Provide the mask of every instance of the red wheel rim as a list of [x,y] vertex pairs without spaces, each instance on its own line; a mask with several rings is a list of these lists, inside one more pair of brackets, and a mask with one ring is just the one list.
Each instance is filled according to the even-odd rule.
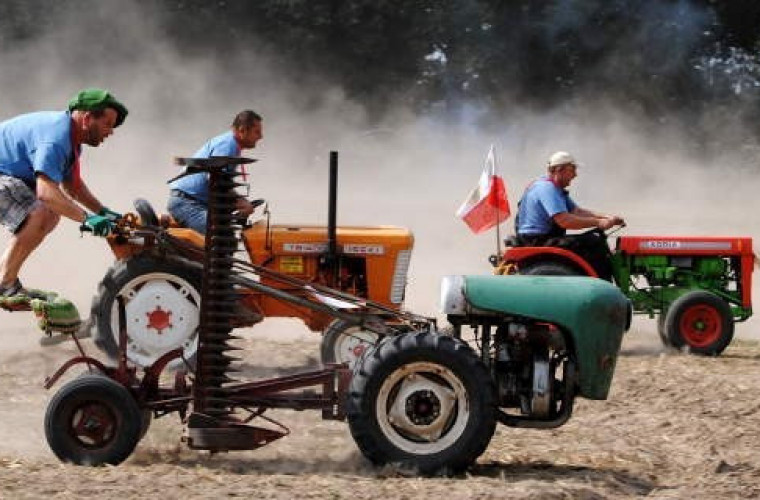
[[722,318],[720,313],[716,308],[706,305],[696,305],[685,310],[680,320],[679,325],[682,336],[685,342],[692,347],[704,348],[710,346],[720,339],[722,332]]
[[91,402],[84,404],[75,410],[71,417],[69,428],[69,433],[82,447],[92,449],[98,449],[104,447],[115,438],[117,427],[117,419],[110,409],[104,405],[97,402]]

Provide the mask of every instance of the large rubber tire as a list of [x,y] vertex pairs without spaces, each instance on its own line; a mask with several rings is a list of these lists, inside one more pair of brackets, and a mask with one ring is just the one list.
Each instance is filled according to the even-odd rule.
[[577,276],[582,274],[566,264],[548,261],[550,262],[538,262],[526,265],[526,266],[519,269],[519,274],[524,275],[538,275],[561,276]]
[[[197,350],[197,338],[200,307],[201,276],[199,272],[173,262],[144,255],[115,263],[100,283],[97,295],[93,299],[91,311],[92,336],[96,345],[113,359],[117,356],[119,331],[117,295],[126,297],[127,329],[127,359],[137,367],[148,367],[159,357],[169,351],[181,347],[187,360],[193,363]],[[169,367],[180,367],[183,362],[179,359],[170,363]]]
[[383,339],[375,350],[368,352],[354,372],[350,386],[347,413],[351,433],[362,453],[373,463],[379,465],[390,464],[425,475],[458,473],[466,469],[484,452],[495,430],[496,418],[495,391],[487,369],[468,345],[452,337],[429,333],[411,332]]
[[733,337],[734,329],[734,323],[730,306],[721,298],[707,291],[692,291],[681,296],[670,305],[666,314],[664,328],[671,345],[677,348],[688,348],[690,352],[702,355],[715,356],[721,354],[730,343]]
[[666,311],[662,311],[658,316],[657,319],[657,327],[659,336],[664,346],[669,347],[673,347],[671,342],[668,336],[668,334],[665,328]]
[[322,364],[335,363],[347,363],[352,370],[356,363],[366,351],[374,347],[381,338],[379,334],[343,320],[335,320],[328,325],[323,335],[320,350]]
[[143,426],[141,411],[131,394],[122,386],[108,377],[98,374],[87,374],[70,381],[59,390],[50,401],[45,416],[45,432],[48,443],[54,453],[60,460],[80,465],[96,466],[106,464],[117,465],[129,457],[140,439]]

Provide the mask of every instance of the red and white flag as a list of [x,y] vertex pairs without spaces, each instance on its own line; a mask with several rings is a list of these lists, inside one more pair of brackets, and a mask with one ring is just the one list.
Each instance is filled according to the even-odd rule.
[[489,229],[506,220],[510,214],[510,208],[503,179],[495,173],[495,162],[494,149],[492,145],[486,159],[485,167],[482,173],[477,187],[473,189],[468,197],[458,210],[456,215],[462,219],[474,233],[478,234]]

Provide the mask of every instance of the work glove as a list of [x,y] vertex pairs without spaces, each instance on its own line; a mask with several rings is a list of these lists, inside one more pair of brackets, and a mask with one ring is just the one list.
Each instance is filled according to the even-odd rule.
[[103,206],[98,213],[98,215],[107,218],[111,222],[115,222],[123,217],[123,215],[119,213],[115,212],[111,210],[107,207]]
[[82,231],[91,231],[94,235],[103,237],[108,236],[112,230],[114,224],[106,217],[101,215],[91,214],[86,217],[86,218],[81,227]]

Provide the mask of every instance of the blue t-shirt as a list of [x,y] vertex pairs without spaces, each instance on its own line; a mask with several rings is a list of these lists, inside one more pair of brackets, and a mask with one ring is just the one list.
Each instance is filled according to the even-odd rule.
[[72,166],[74,159],[71,138],[71,117],[69,112],[58,111],[56,112],[39,112],[24,114],[0,123],[0,173],[21,179],[31,187],[36,185],[36,173],[42,173],[57,183],[70,179]]
[[[230,156],[234,157],[239,156],[241,151],[231,130],[207,141],[193,156],[196,158],[208,158],[214,156]],[[198,173],[182,177],[174,181],[169,184],[170,188],[182,191],[202,202],[207,204],[208,196],[208,173]]]
[[517,233],[521,235],[541,235],[550,233],[552,225],[552,218],[556,215],[563,212],[572,212],[577,206],[566,191],[554,184],[547,176],[543,176],[528,186],[519,204]]

